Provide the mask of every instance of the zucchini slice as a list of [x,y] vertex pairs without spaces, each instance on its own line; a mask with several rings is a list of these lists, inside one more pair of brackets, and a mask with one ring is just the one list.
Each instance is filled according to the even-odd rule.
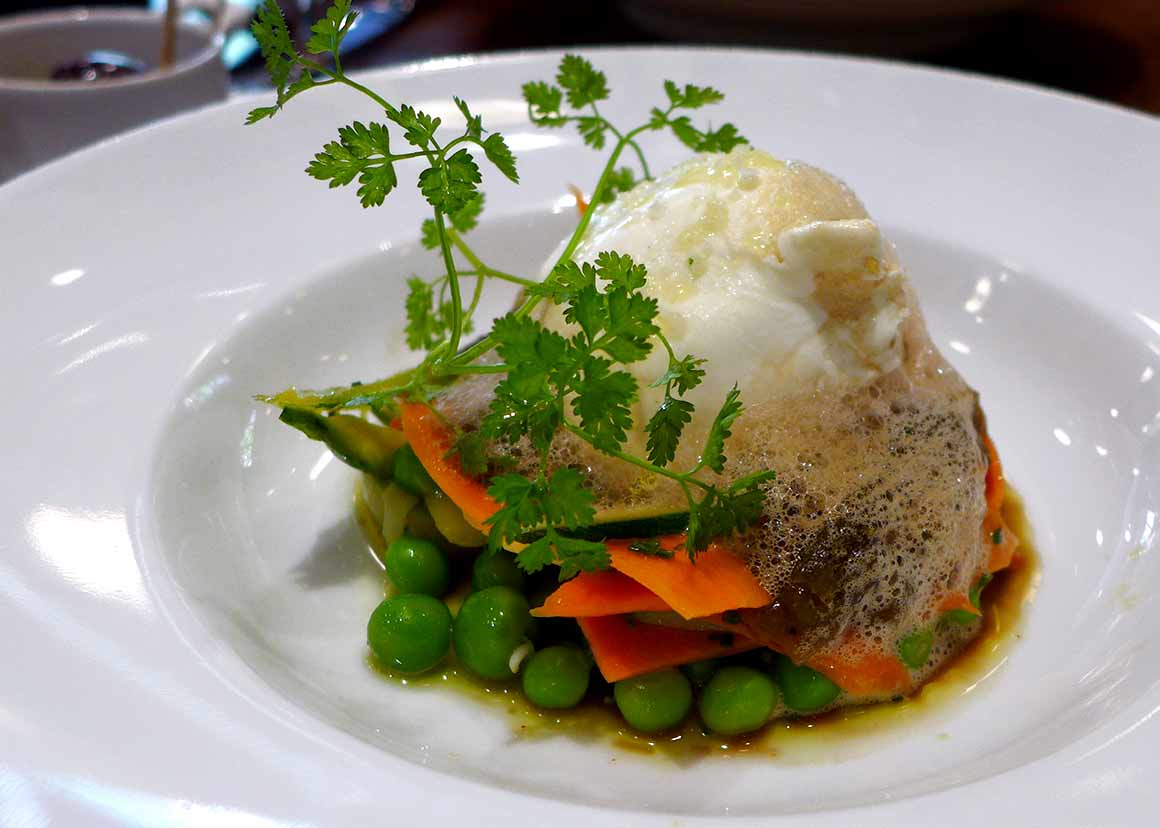
[[[570,537],[598,541],[614,538],[637,538],[646,539],[682,533],[688,529],[689,516],[688,512],[667,512],[647,514],[642,511],[635,516],[624,510],[608,510],[597,514],[592,525],[560,533]],[[518,539],[523,543],[529,543],[543,536],[542,530],[525,534]]]

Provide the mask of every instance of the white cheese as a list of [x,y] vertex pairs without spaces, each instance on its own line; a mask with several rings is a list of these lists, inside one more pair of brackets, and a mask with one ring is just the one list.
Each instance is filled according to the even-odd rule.
[[[908,313],[902,280],[878,228],[849,189],[826,173],[803,164],[782,162],[763,152],[743,147],[726,155],[700,155],[598,209],[576,253],[577,261],[592,261],[601,251],[612,250],[629,255],[649,269],[645,292],[659,301],[658,323],[679,357],[688,354],[707,359],[705,382],[689,395],[702,417],[711,417],[730,387],[737,382],[748,405],[838,380],[862,384],[899,365],[901,353],[899,326]],[[628,366],[642,388],[638,423],[643,422],[662,400],[662,390],[648,387],[666,368],[667,355],[658,347],[647,360]],[[561,309],[551,306],[540,317],[551,329],[566,330]]]

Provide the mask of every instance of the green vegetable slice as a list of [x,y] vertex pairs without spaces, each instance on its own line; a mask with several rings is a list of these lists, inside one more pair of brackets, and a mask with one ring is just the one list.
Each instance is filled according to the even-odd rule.
[[[579,539],[597,541],[613,538],[652,538],[683,533],[689,528],[689,512],[664,512],[657,514],[649,514],[644,509],[634,512],[627,510],[607,510],[596,513],[593,524],[573,530],[560,531],[560,535]],[[529,532],[519,538],[521,543],[530,543],[544,536],[544,531]]]
[[406,442],[402,432],[389,427],[376,425],[356,416],[340,414],[325,416],[303,409],[285,408],[279,418],[284,423],[297,429],[312,439],[325,443],[338,459],[358,470],[366,472],[382,480],[390,480],[394,455]]
[[915,670],[919,669],[925,665],[929,658],[933,647],[934,635],[932,630],[926,629],[919,629],[908,634],[898,643],[898,652],[901,659],[908,668]]

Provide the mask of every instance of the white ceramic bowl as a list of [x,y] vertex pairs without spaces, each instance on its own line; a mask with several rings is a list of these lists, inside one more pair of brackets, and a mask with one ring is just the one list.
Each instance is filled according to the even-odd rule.
[[[320,447],[286,428],[251,395],[289,385],[319,386],[382,374],[408,360],[400,329],[401,277],[438,266],[417,242],[424,202],[406,187],[372,211],[300,172],[339,124],[376,118],[374,106],[343,90],[306,95],[271,122],[243,129],[246,100],[158,125],[56,163],[0,188],[4,302],[0,304],[5,407],[0,500],[0,664],[11,665],[0,685],[0,823],[108,825],[240,824],[262,826],[402,824],[607,825],[794,825],[1141,825],[1160,808],[1157,712],[1160,708],[1160,639],[1155,634],[1160,460],[1160,297],[1154,282],[1160,127],[1155,119],[1027,87],[890,64],[766,52],[674,49],[592,51],[615,93],[605,114],[624,125],[646,118],[665,78],[716,85],[730,98],[706,117],[736,122],[752,141],[786,157],[806,158],[850,181],[899,247],[940,346],[980,392],[1009,476],[1025,496],[1044,564],[1021,640],[959,701],[880,735],[821,745],[813,754],[661,764],[600,740],[518,739],[503,712],[438,688],[396,687],[365,666],[364,623],[381,590],[348,514],[351,474]],[[520,156],[521,187],[487,173],[488,211],[475,239],[499,268],[534,269],[573,219],[568,183],[589,187],[601,161],[573,132],[533,130],[517,93],[523,81],[553,76],[557,53],[455,58],[366,75],[366,84],[453,121],[452,93],[467,98]],[[657,139],[647,149],[658,169],[686,155],[672,140]],[[501,310],[508,296],[491,294],[487,312]]]
[[[157,69],[162,27],[160,15],[138,9],[77,9],[0,17],[0,153],[0,182],[46,161],[106,137],[166,116],[225,99],[229,78],[220,58],[223,36],[210,27],[186,22],[179,24],[174,67]],[[115,50],[145,62],[146,71],[135,75],[92,82],[51,80],[52,71],[61,64],[76,61],[92,50]]]

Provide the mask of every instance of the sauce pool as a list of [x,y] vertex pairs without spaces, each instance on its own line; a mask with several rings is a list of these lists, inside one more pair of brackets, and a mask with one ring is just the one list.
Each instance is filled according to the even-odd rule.
[[[829,761],[869,751],[877,740],[901,735],[906,727],[929,721],[932,716],[942,715],[980,689],[1002,667],[1013,644],[1020,639],[1024,608],[1033,600],[1039,580],[1039,560],[1021,499],[1009,486],[1002,510],[1004,520],[1021,540],[1012,566],[996,575],[983,594],[983,624],[980,633],[913,695],[896,701],[841,708],[813,717],[787,717],[773,720],[760,731],[735,738],[707,734],[693,714],[678,728],[662,734],[642,735],[627,727],[611,698],[611,689],[594,670],[589,694],[576,710],[544,712],[526,701],[516,681],[497,683],[480,681],[455,664],[426,675],[405,677],[389,672],[368,655],[367,664],[385,678],[407,686],[450,688],[509,715],[515,738],[532,739],[563,737],[586,743],[603,742],[616,749],[686,764],[707,756],[777,758],[782,761],[799,762]],[[360,498],[356,498],[356,515],[377,559],[381,559],[381,537]],[[447,598],[453,610],[467,593]]]

